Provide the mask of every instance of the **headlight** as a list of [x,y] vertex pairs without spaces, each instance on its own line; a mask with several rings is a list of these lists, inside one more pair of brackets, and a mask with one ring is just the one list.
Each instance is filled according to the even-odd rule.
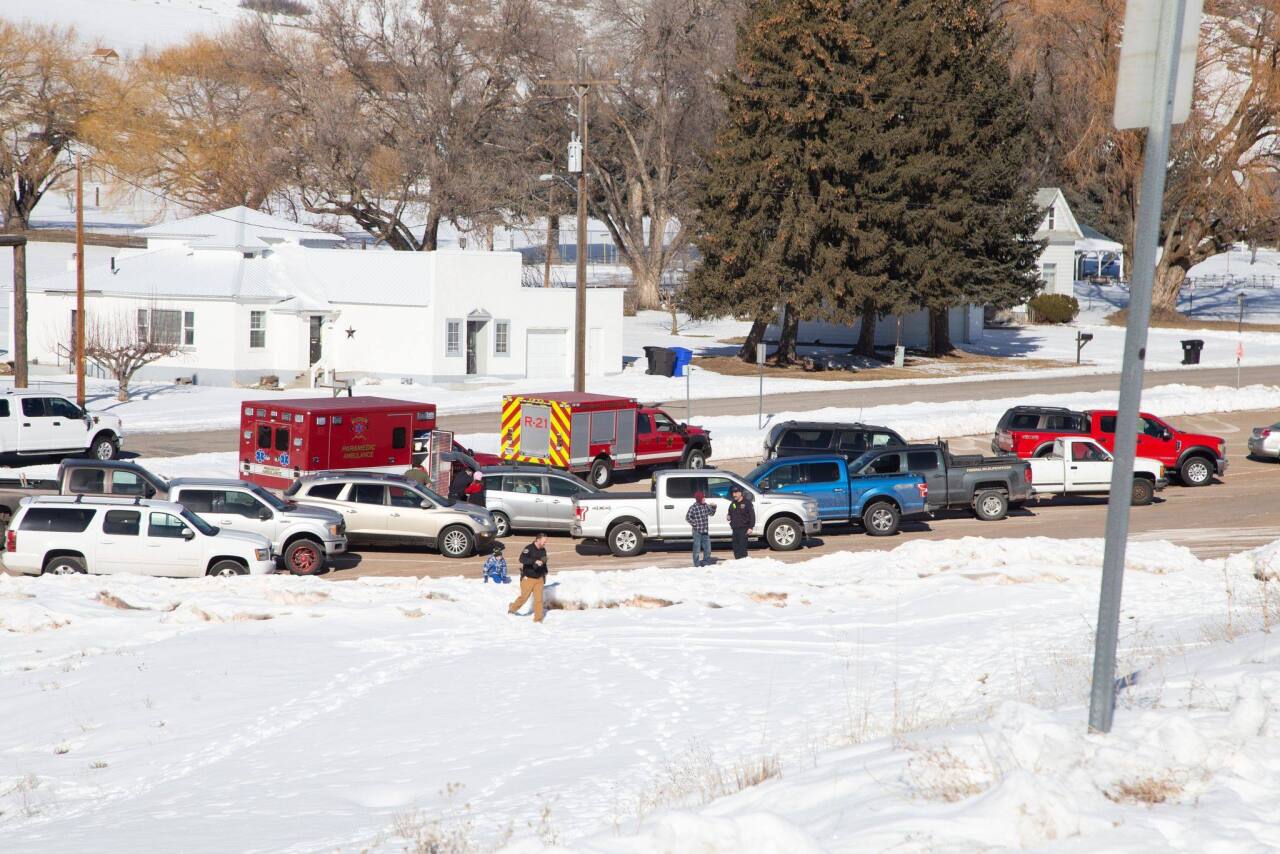
[[491,517],[487,517],[476,515],[472,515],[468,514],[473,521],[482,526],[487,526],[493,524]]
[[1225,457],[1226,447],[1226,442],[1220,442],[1218,446],[1219,456],[1221,457]]
[[340,536],[342,532],[342,522],[336,522],[328,525],[327,529],[330,534],[335,537]]
[[255,554],[255,560],[260,561],[266,561],[270,559],[271,555],[270,548],[263,548],[259,549],[255,549],[254,556]]
[[806,500],[804,503],[804,508],[808,513],[816,515],[818,512],[818,505],[816,501],[810,500]]
[[1160,478],[1165,478],[1165,466],[1161,463],[1158,468],[1158,474]]

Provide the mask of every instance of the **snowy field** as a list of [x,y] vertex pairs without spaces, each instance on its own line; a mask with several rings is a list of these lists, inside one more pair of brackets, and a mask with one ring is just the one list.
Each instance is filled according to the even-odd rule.
[[1280,566],[1280,545],[1206,562],[1166,543],[1133,544],[1126,581],[1119,673],[1139,673],[1137,685],[1122,692],[1113,736],[1083,735],[1102,547],[1099,541],[969,539],[907,543],[889,552],[839,553],[788,566],[763,558],[699,569],[555,573],[550,590],[560,605],[542,626],[504,614],[511,591],[465,579],[368,579],[337,583],[281,576],[183,581],[132,577],[0,578],[0,692],[7,698],[0,778],[0,837],[11,851],[425,851],[429,840],[522,850],[766,852],[973,849],[1263,851],[1280,846],[1274,808],[1280,797],[1280,678],[1267,629],[1278,614],[1254,573]]

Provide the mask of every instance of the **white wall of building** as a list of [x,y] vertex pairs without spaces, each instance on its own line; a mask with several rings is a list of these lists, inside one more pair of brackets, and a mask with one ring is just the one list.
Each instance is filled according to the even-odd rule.
[[1051,244],[1045,247],[1037,263],[1041,279],[1044,283],[1043,292],[1061,294],[1069,296],[1074,295],[1075,253],[1074,242],[1065,244]]

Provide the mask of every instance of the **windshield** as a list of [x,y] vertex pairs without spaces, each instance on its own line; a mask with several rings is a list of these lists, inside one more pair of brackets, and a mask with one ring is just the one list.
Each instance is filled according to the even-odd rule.
[[184,508],[181,512],[181,516],[190,526],[206,536],[213,536],[219,533],[220,529],[206,522],[197,515]]
[[257,486],[250,487],[254,495],[276,510],[283,511],[291,509],[297,505],[294,502],[286,501],[278,497],[274,493]]
[[848,470],[852,473],[861,473],[861,469],[878,453],[879,449],[868,451],[861,454],[848,463]]
[[769,469],[773,467],[771,463],[765,463],[758,466],[745,475],[745,480],[749,483],[754,484],[759,482],[759,481]]
[[458,502],[439,495],[432,490],[424,486],[415,484],[414,490],[424,497],[430,500],[439,506],[448,507],[453,507]]

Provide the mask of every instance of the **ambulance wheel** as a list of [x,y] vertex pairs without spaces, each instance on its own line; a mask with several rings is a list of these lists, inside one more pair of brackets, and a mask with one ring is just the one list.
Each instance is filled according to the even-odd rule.
[[608,534],[607,543],[612,555],[619,557],[629,557],[642,553],[644,546],[644,532],[637,524],[630,522],[623,522],[613,527]]
[[491,513],[495,523],[496,531],[496,537],[503,538],[510,536],[512,532],[511,524],[507,515],[500,511],[495,511]]
[[466,527],[455,525],[446,528],[441,532],[437,541],[440,553],[445,557],[454,558],[463,558],[472,554],[475,548],[475,541],[471,532]]
[[599,489],[607,488],[612,482],[612,475],[613,467],[611,461],[606,458],[598,458],[592,464],[589,473],[589,481],[591,485]]
[[323,547],[313,540],[305,539],[300,539],[289,545],[284,552],[284,565],[293,575],[314,575],[323,569],[325,560]]

